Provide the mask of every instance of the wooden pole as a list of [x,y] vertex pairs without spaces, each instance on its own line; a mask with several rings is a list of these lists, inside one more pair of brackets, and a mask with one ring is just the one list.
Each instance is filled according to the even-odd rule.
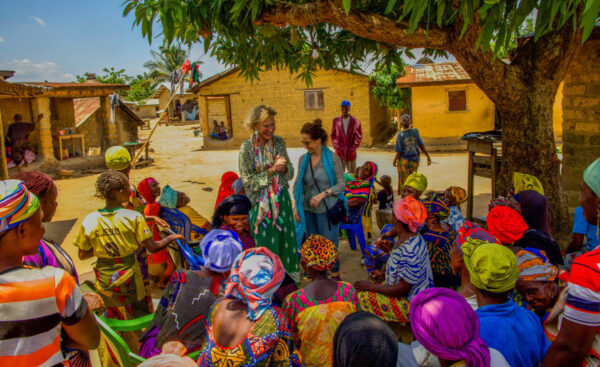
[[0,109],[0,158],[1,162],[0,163],[2,178],[2,180],[6,180],[10,177],[8,176],[7,161],[5,143],[4,132],[2,118],[1,107]]
[[[160,114],[158,119],[145,142],[140,149],[139,149],[131,163],[132,168],[136,162],[146,146],[150,141],[150,139],[158,126],[161,120],[164,116],[168,109],[169,108],[165,108]],[[178,90],[185,77],[187,73],[183,74],[180,80],[175,88],[167,104],[169,106],[177,93],[173,93]]]

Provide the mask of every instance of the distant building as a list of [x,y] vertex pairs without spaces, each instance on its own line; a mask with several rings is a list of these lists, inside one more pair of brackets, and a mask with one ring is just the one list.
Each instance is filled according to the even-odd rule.
[[326,132],[330,132],[333,118],[340,115],[340,104],[342,100],[349,100],[351,104],[350,114],[361,120],[363,134],[362,147],[369,146],[377,142],[387,140],[392,133],[389,114],[387,108],[379,105],[374,99],[371,90],[371,84],[367,75],[355,74],[341,70],[318,70],[313,78],[313,85],[309,87],[286,70],[272,70],[259,73],[259,79],[252,83],[239,74],[239,68],[232,68],[198,83],[192,89],[198,99],[203,129],[205,136],[212,130],[213,121],[224,122],[229,134],[232,138],[225,141],[204,138],[207,147],[237,147],[252,134],[243,126],[243,122],[251,108],[256,105],[263,104],[273,107],[277,112],[276,118],[277,127],[276,134],[285,138],[288,146],[296,147],[300,146],[300,130],[302,125],[317,118],[322,119]]

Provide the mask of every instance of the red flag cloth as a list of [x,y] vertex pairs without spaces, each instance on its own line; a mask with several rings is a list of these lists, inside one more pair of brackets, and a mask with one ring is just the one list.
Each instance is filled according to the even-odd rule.
[[183,75],[184,73],[184,76],[187,72],[191,70],[191,64],[189,60],[186,60],[181,69]]

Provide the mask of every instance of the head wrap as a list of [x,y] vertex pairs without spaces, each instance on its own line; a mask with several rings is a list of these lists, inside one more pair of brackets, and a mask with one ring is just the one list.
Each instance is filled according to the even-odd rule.
[[432,192],[429,196],[422,201],[426,209],[434,215],[441,220],[447,219],[450,213],[445,197],[441,196],[434,192]]
[[243,179],[239,178],[235,180],[232,185],[232,188],[235,194],[241,194],[244,189]]
[[462,246],[464,262],[470,276],[470,283],[478,289],[482,289],[492,293],[501,293],[506,292],[514,288],[517,280],[518,274],[517,262],[515,254],[507,247],[497,244],[492,244],[481,241],[468,239]]
[[28,191],[39,197],[49,192],[52,187],[54,183],[51,177],[39,171],[21,171],[12,176],[13,180],[14,179],[22,181]]
[[397,338],[395,334],[386,323],[376,316],[367,312],[357,312],[347,316],[339,325],[334,335],[333,342],[333,367],[359,367],[366,366],[389,367],[395,367],[397,362],[398,352],[398,345]]
[[491,200],[489,205],[490,209],[497,206],[509,206],[510,204],[510,199],[508,198],[504,198],[500,197]]
[[404,184],[405,186],[409,186],[422,193],[423,192],[427,189],[428,183],[427,179],[423,174],[416,172],[414,172],[408,176]]
[[385,224],[381,230],[380,234],[384,234],[387,233],[393,229],[394,229],[394,226],[391,224]]
[[182,357],[178,355],[172,354],[166,354],[162,353],[145,360],[144,362],[138,365],[138,367],[196,367],[197,365],[195,361],[189,357]]
[[212,225],[213,228],[217,228],[221,226],[224,220],[222,216],[231,215],[248,215],[252,206],[251,202],[245,195],[237,194],[233,194],[224,199],[219,205],[215,211],[213,218]]
[[465,190],[465,189],[462,188],[457,186],[450,186],[447,190],[454,199],[454,200],[458,205],[463,203],[465,202],[467,198],[467,194]]
[[344,100],[341,102],[341,106],[345,106],[349,107],[351,106],[349,101],[348,100]]
[[598,158],[588,166],[585,170],[583,174],[583,179],[589,188],[594,192],[596,196],[600,197],[600,158]]
[[203,238],[200,244],[200,248],[202,252],[202,256],[204,260],[204,266],[211,270],[219,273],[223,273],[230,270],[235,259],[242,251],[242,245],[236,233],[231,231],[217,229],[213,229],[207,234]]
[[510,207],[502,206],[496,206],[490,210],[486,220],[488,227],[488,231],[497,238],[504,244],[512,244],[523,236],[523,234],[528,228],[527,224],[519,213]]
[[550,262],[556,266],[563,265],[564,260],[563,259],[559,245],[551,236],[541,230],[531,229],[524,232],[522,237],[512,245],[523,248],[534,248],[543,251],[547,256]]
[[309,236],[307,240],[301,246],[300,254],[303,261],[306,262],[307,266],[317,271],[323,271],[330,270],[335,264],[337,257],[337,247],[329,240],[322,236],[313,234]]
[[367,161],[366,163],[367,163],[370,165],[371,169],[371,175],[366,179],[370,180],[374,179],[377,175],[378,171],[378,165],[375,163],[371,161]]
[[456,291],[444,288],[431,288],[419,292],[410,302],[410,323],[414,336],[426,349],[438,358],[451,361],[464,360],[467,367],[490,366],[490,355],[489,348],[480,336],[480,326],[478,316],[464,298]]
[[521,192],[518,194],[522,212],[522,216],[529,228],[542,230],[551,236],[551,231],[548,219],[548,201],[547,197],[534,190],[526,190]]
[[171,188],[169,185],[166,185],[162,188],[162,192],[158,202],[161,206],[173,209],[176,208],[177,202],[177,191]]
[[557,277],[559,272],[558,268],[550,263],[548,258],[544,252],[533,248],[526,248],[517,252],[518,279],[522,281],[542,281],[553,282]]
[[152,204],[156,202],[156,198],[152,195],[150,187],[153,182],[158,183],[154,178],[150,177],[144,179],[138,184],[137,189],[138,192],[141,197],[145,200],[146,204]]
[[246,250],[239,254],[235,260],[231,270],[231,274],[227,281],[224,295],[230,298],[236,298],[244,301],[248,307],[248,318],[253,321],[258,320],[261,316],[271,305],[271,298],[280,285],[284,278],[285,273],[280,258],[265,247],[259,247]]
[[513,179],[514,193],[517,194],[522,191],[527,190],[534,190],[540,194],[544,196],[544,190],[542,185],[540,181],[534,176],[517,172],[513,172]]
[[404,223],[408,225],[410,232],[416,232],[419,227],[424,223],[427,217],[427,212],[423,204],[419,201],[410,196],[409,196],[397,201],[394,205],[393,211],[397,219]]
[[240,177],[236,173],[232,171],[228,171],[222,175],[217,200],[215,204],[215,210],[222,201],[229,196],[235,193],[233,187],[233,183]]
[[35,195],[28,191],[22,181],[9,179],[11,180],[0,181],[0,232],[4,232],[15,227],[20,223],[26,221],[38,211],[40,204],[38,199]]
[[112,146],[106,151],[105,156],[105,160],[107,168],[118,171],[123,170],[129,167],[131,162],[131,156],[128,150],[121,146]]
[[500,243],[497,239],[479,225],[473,222],[469,221],[465,221],[458,231],[454,242],[458,244],[459,248],[470,238],[475,240],[479,240],[490,243]]

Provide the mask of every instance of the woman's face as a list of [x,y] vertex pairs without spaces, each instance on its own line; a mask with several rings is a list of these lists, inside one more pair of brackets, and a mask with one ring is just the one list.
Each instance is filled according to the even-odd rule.
[[[26,255],[32,255],[37,253],[40,241],[45,233],[45,229],[42,220],[42,213],[39,209],[32,217],[23,223],[24,229],[22,233],[23,237],[19,238],[22,242],[21,241],[21,245]],[[17,231],[19,231],[19,227],[17,225]]]
[[269,116],[266,120],[256,126],[256,129],[258,133],[259,138],[263,141],[267,141],[271,139],[273,136],[276,128],[274,116]]
[[372,176],[371,165],[367,162],[365,162],[361,167],[359,172],[361,180],[362,179],[367,179]]
[[404,185],[402,191],[401,197],[404,198],[410,196],[411,196],[417,200],[419,200],[421,195],[421,192],[407,185]]
[[444,194],[447,202],[448,206],[455,206],[458,204],[454,198],[450,190],[446,190]]
[[537,311],[545,311],[553,306],[552,303],[554,295],[552,291],[552,282],[534,281],[523,281],[519,280],[516,285],[516,289],[533,309]]
[[152,181],[149,186],[151,194],[154,198],[159,197],[161,193],[161,188],[158,182],[156,181]]
[[52,186],[48,192],[43,195],[39,198],[42,211],[42,222],[50,222],[55,214],[58,205],[57,200],[57,186],[52,182]]
[[579,203],[583,210],[585,219],[589,224],[596,225],[598,224],[598,217],[600,210],[600,199],[582,179],[580,187],[580,192]]
[[223,218],[226,224],[230,227],[237,233],[245,232],[249,231],[249,224],[248,215],[224,215]]
[[464,265],[463,255],[462,255],[460,250],[458,244],[453,244],[451,248],[449,253],[451,262],[451,267],[454,273],[459,275]]
[[314,154],[317,152],[318,146],[322,144],[320,139],[313,140],[308,134],[301,134],[301,142],[304,147],[310,154]]
[[427,217],[425,222],[428,228],[431,228],[432,225],[437,223],[438,222],[436,216],[432,213],[429,210],[427,213]]
[[509,203],[509,207],[510,207],[521,214],[522,214],[522,208],[521,204],[514,199],[514,197],[511,197]]

